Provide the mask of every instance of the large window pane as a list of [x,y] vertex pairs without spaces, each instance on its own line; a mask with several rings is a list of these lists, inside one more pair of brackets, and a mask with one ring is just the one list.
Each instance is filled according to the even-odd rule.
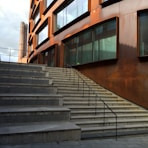
[[105,60],[115,59],[116,57],[116,48],[117,43],[116,30],[116,19],[114,19],[107,22],[91,27],[91,28],[84,31],[75,35],[74,37],[64,42],[65,44],[65,64],[76,65],[89,63],[98,61]]
[[60,11],[56,12],[56,31],[63,27],[74,20],[81,15],[88,11],[88,0],[73,0],[71,3],[64,7],[65,8],[60,9]]
[[44,41],[44,40],[48,38],[48,25],[47,25],[39,32],[38,37],[38,45]]
[[88,0],[83,0],[83,2],[80,0],[75,0],[77,1],[78,11],[78,16],[79,16],[88,11]]
[[34,22],[35,24],[39,21],[40,17],[39,11],[38,9],[35,15]]
[[46,7],[48,7],[53,1],[54,0],[46,0]]
[[67,7],[67,24],[77,18],[77,5],[76,1],[74,1],[69,5]]
[[148,36],[147,38],[148,30],[148,12],[144,12],[140,14],[139,17],[139,42],[140,56],[143,56],[148,55]]

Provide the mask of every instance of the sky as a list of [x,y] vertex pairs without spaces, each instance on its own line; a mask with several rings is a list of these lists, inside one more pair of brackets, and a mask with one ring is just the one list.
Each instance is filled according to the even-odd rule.
[[[15,49],[17,50],[19,46],[20,27],[20,24],[22,21],[28,24],[29,20],[29,10],[30,0],[0,0],[0,52],[1,54],[5,48]],[[3,47],[4,49],[2,49]]]

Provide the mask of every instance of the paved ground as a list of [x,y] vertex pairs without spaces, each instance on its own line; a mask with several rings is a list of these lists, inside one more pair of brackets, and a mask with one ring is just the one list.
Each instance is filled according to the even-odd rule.
[[88,140],[78,141],[78,142],[76,141],[56,143],[38,144],[29,144],[25,145],[9,146],[0,146],[0,148],[148,148],[148,135],[139,135],[141,136],[136,136],[120,137],[116,142],[116,140],[112,138],[106,139],[102,139],[96,140],[98,139],[92,140]]

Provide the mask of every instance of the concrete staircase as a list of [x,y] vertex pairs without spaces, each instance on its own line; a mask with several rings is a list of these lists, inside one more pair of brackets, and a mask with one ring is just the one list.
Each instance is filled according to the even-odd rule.
[[10,145],[36,143],[43,143],[55,141],[76,140],[80,140],[80,132],[81,134],[80,128],[70,121],[70,111],[67,107],[63,107],[63,98],[61,94],[57,94],[57,88],[52,85],[53,81],[45,70],[45,66],[33,65],[18,64],[12,63],[5,63],[1,62],[0,65],[0,145]]
[[[48,67],[50,68],[46,68],[53,80],[54,84],[52,84],[58,88],[58,94],[62,95],[64,100],[63,104],[71,110],[71,120],[77,125],[81,127],[81,138],[83,139],[100,137],[117,136],[127,135],[138,134],[143,134],[148,133],[148,111],[124,99],[105,89],[91,80],[80,73],[73,69],[59,68],[54,68]],[[95,97],[97,93],[98,97]]]

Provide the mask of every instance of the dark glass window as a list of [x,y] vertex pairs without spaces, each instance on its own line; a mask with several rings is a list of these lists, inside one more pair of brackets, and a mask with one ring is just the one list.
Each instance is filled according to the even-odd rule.
[[139,55],[142,56],[148,56],[148,36],[147,38],[148,30],[148,11],[144,11],[144,12],[139,13],[138,19],[139,27]]
[[105,60],[116,59],[117,47],[116,48],[117,43],[116,26],[116,18],[110,20],[100,24],[98,24],[92,27],[91,28],[81,32],[70,38],[63,41],[65,46],[65,64],[76,65],[83,64],[100,61]]
[[43,64],[47,64],[48,66],[53,67],[55,66],[55,48],[53,48],[55,47],[51,48],[41,54],[43,54]]
[[71,0],[71,2],[70,4],[68,0],[66,5],[65,3],[64,6],[62,5],[63,6],[57,9],[59,10],[55,12],[56,20],[56,27],[55,31],[57,31],[71,22],[77,18],[82,15],[86,12],[88,11],[88,0]]

